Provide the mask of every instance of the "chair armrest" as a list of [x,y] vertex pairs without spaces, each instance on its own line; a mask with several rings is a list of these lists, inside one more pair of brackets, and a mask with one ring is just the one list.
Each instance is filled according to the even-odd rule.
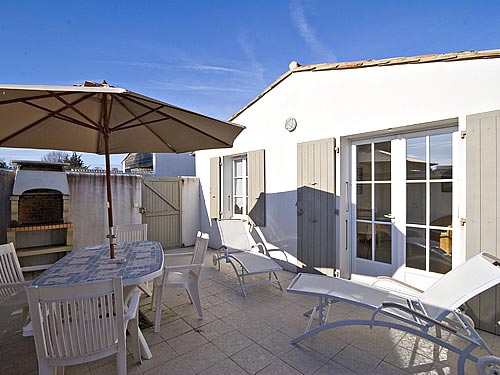
[[372,325],[376,315],[383,310],[388,309],[395,309],[400,310],[413,316],[423,320],[439,327],[454,334],[458,334],[458,331],[447,325],[418,311],[414,310],[407,306],[398,303],[392,302],[383,302],[381,306],[375,310],[372,316]]
[[132,319],[136,317],[139,305],[140,293],[140,291],[136,290],[135,290],[132,295],[131,299],[126,312],[124,316],[124,320],[127,322]]
[[191,256],[195,253],[193,252],[186,252],[182,253],[164,253],[164,257],[172,257],[170,258],[177,257],[184,257]]
[[180,265],[166,266],[164,267],[164,271],[168,272],[172,271],[181,270],[190,270],[202,268],[203,264],[187,264],[185,265]]
[[32,284],[32,281],[22,281],[24,282],[8,283],[4,283],[0,284],[0,289],[21,289]]
[[[375,281],[371,285],[372,287],[392,292],[396,294],[400,294],[406,297],[410,296],[411,297],[417,297],[424,292],[420,289],[394,278],[386,276],[378,276]],[[393,284],[391,287],[384,287],[376,284],[384,284],[382,283]]]

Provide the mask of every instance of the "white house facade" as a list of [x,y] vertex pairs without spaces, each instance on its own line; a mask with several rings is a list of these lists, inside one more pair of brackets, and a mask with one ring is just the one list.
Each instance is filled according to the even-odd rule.
[[293,62],[288,71],[230,120],[247,127],[236,140],[232,149],[200,151],[196,153],[196,169],[201,185],[201,229],[216,237],[213,218],[249,217],[261,229],[265,239],[286,252],[283,263],[289,269],[321,272],[332,275],[339,270],[342,277],[357,275],[389,275],[423,288],[479,251],[500,253],[500,121],[500,62],[500,50],[492,50],[355,62],[301,66]]

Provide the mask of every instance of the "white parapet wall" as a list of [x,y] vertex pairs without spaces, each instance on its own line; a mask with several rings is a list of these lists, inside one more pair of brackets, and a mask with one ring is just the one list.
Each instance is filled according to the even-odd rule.
[[199,202],[200,197],[199,178],[183,176],[181,179],[182,188],[181,189],[182,209],[181,218],[182,222],[181,226],[182,234],[182,242],[184,246],[192,246],[195,244],[196,234],[200,227]]

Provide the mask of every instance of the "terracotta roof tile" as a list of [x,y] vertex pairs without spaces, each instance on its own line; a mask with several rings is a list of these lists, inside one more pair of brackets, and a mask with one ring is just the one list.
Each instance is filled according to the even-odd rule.
[[281,76],[248,104],[232,116],[229,120],[230,122],[251,106],[285,79],[293,73],[297,73],[306,71],[310,71],[314,72],[318,71],[333,70],[354,69],[378,66],[381,67],[393,65],[430,63],[435,62],[449,62],[478,59],[500,58],[500,49],[492,50],[455,52],[439,54],[430,54],[407,57],[399,57],[371,60],[365,60],[349,62],[327,63],[303,65],[303,66],[298,65],[293,69],[288,71]]

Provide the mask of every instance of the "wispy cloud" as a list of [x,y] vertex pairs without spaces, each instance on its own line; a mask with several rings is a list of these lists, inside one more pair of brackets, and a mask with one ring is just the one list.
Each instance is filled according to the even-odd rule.
[[169,82],[155,81],[151,83],[153,89],[167,90],[178,91],[203,92],[232,92],[247,93],[252,92],[252,90],[239,87],[227,87],[208,85],[194,85],[173,83]]
[[292,0],[290,3],[290,14],[293,24],[312,52],[316,54],[316,57],[322,60],[330,62],[335,62],[337,59],[334,53],[328,48],[318,39],[314,30],[307,20],[302,6],[299,0]]
[[241,33],[238,38],[238,42],[244,54],[251,66],[254,74],[259,82],[263,84],[264,82],[264,69],[257,59],[255,54],[253,45],[251,41],[247,37],[246,33]]

